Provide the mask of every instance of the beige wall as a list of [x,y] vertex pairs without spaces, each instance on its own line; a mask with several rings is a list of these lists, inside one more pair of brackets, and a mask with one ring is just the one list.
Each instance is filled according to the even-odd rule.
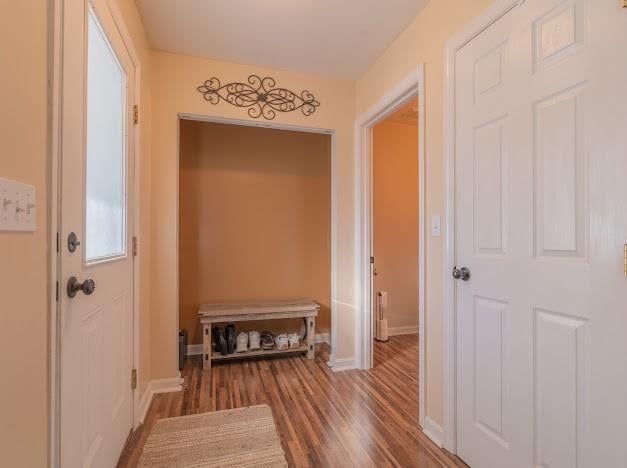
[[48,424],[48,320],[47,305],[50,291],[48,281],[48,221],[47,214],[48,190],[47,103],[47,2],[39,0],[25,0],[17,1],[1,0],[0,5],[0,140],[2,146],[0,157],[0,176],[36,186],[37,228],[35,233],[0,233],[0,328],[2,335],[0,342],[0,457],[2,466],[23,467],[43,467],[47,464]]
[[[443,68],[445,42],[488,6],[493,0],[439,0],[430,2],[386,51],[356,83],[356,105],[357,115],[362,114],[421,63],[425,63],[426,151],[426,212],[428,222],[433,214],[443,214],[443,160],[442,156],[443,136]],[[443,419],[442,394],[442,319],[443,237],[435,238],[428,236],[426,250],[426,348],[426,393],[427,415],[440,425]]]
[[156,188],[152,194],[152,300],[151,304],[152,346],[151,372],[154,379],[175,377],[178,371],[177,352],[178,295],[177,264],[178,124],[177,114],[182,113],[251,120],[244,109],[233,107],[223,102],[215,106],[204,100],[196,88],[214,75],[224,83],[244,80],[252,73],[275,78],[279,86],[298,91],[306,89],[313,93],[322,104],[313,115],[306,117],[297,111],[287,114],[278,113],[273,123],[329,129],[335,132],[335,168],[337,179],[337,229],[335,233],[338,252],[338,274],[336,278],[337,296],[332,298],[332,306],[337,314],[338,347],[334,351],[338,358],[352,358],[354,354],[354,322],[355,316],[354,271],[353,153],[354,83],[308,75],[153,51],[152,103],[153,107],[152,132],[152,186]]
[[[188,330],[190,343],[203,343],[197,315],[199,304],[211,302],[285,298],[310,298],[322,305],[316,326],[319,332],[329,332],[330,276],[331,139],[329,135],[183,120],[180,127],[179,212],[179,279],[180,327]],[[237,330],[299,331],[302,320],[259,322],[238,324]]]
[[400,119],[390,118],[373,127],[373,246],[377,275],[374,280],[375,291],[388,291],[388,306],[383,312],[390,328],[401,327],[418,327],[418,321],[418,132],[417,121],[412,124],[398,122]]

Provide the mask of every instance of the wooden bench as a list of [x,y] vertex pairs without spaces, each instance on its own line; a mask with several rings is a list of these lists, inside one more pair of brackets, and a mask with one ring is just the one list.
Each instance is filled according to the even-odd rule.
[[[310,300],[290,300],[288,301],[267,301],[243,303],[218,303],[201,305],[198,314],[203,330],[203,370],[210,370],[212,361],[249,358],[273,355],[282,355],[300,353],[307,353],[308,359],[314,359],[315,319],[320,308],[318,304]],[[305,318],[307,333],[305,343],[298,348],[285,350],[260,350],[224,355],[214,351],[212,347],[212,326],[219,323],[229,323],[264,320],[287,319],[290,318]]]

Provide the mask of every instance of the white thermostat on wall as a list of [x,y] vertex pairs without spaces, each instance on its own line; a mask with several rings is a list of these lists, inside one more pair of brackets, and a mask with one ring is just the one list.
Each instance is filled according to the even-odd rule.
[[36,206],[35,187],[33,186],[2,178],[0,178],[0,231],[33,232],[36,230]]

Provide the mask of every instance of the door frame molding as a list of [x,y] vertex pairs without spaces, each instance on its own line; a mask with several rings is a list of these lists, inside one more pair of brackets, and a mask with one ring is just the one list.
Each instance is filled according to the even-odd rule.
[[[327,365],[332,368],[336,365],[337,335],[337,309],[340,302],[337,298],[338,260],[338,187],[336,137],[336,131],[332,129],[304,126],[277,122],[265,122],[248,119],[243,119],[224,117],[213,114],[201,114],[178,112],[177,117],[177,125],[176,206],[176,254],[175,258],[176,264],[176,331],[180,330],[179,289],[179,241],[180,219],[179,207],[180,189],[179,185],[180,159],[180,120],[187,120],[211,123],[234,125],[309,133],[325,134],[331,136],[331,202],[330,211],[331,217],[330,234],[331,238],[330,279],[330,325],[331,351]],[[176,349],[178,353],[178,334],[177,334]]]
[[372,367],[373,316],[370,279],[371,268],[369,260],[372,250],[372,128],[412,99],[418,99],[418,203],[418,283],[419,299],[418,312],[419,356],[419,423],[424,429],[426,416],[425,381],[425,313],[426,237],[425,222],[426,218],[425,187],[426,176],[425,135],[425,121],[424,64],[420,64],[413,71],[387,92],[371,107],[357,118],[354,127],[355,149],[355,197],[356,203],[355,218],[356,246],[355,262],[357,299],[359,303],[357,318],[355,325],[355,354],[359,369],[368,369]]
[[[47,109],[48,131],[48,195],[49,199],[47,219],[49,243],[48,265],[49,287],[48,292],[49,360],[48,364],[49,410],[49,433],[48,444],[49,466],[60,467],[60,395],[61,350],[59,321],[61,316],[60,303],[57,299],[57,293],[62,294],[60,251],[57,252],[58,245],[62,245],[59,230],[61,223],[61,169],[63,106],[63,75],[62,71],[64,26],[63,21],[63,13],[67,0],[47,0],[48,8],[48,72],[49,84]],[[131,221],[129,225],[131,237],[140,234],[140,206],[141,194],[139,188],[141,160],[141,121],[134,126],[133,139],[133,174],[129,180],[133,197]],[[110,0],[104,0],[125,46],[134,67],[134,104],[141,106],[141,66],[138,54],[117,4]],[[139,257],[134,257],[133,262],[133,309],[132,358],[133,368],[137,369],[139,383],[140,363],[140,292],[142,277],[140,273]],[[133,430],[139,425],[139,387],[133,390]],[[91,0],[84,0],[86,4],[91,4]]]
[[445,44],[444,59],[445,68],[444,75],[444,145],[443,149],[444,163],[444,252],[443,285],[443,431],[444,435],[443,446],[453,454],[457,454],[457,371],[456,294],[455,283],[450,273],[455,265],[455,121],[456,117],[455,98],[455,54],[476,37],[512,10],[523,4],[526,0],[495,0],[489,7]]

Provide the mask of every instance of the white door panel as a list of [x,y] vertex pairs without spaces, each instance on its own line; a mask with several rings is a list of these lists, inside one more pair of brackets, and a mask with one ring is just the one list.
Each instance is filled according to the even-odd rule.
[[622,89],[627,81],[627,57],[621,44],[627,44],[627,13],[613,0],[526,0],[456,53],[456,264],[470,268],[470,281],[457,281],[458,393],[457,397],[458,453],[469,465],[479,467],[626,467],[627,367],[621,363],[627,351],[627,280],[622,273],[622,248],[627,239],[627,189],[622,179],[627,176],[627,94]]
[[[64,2],[63,25],[62,155],[61,160],[60,285],[61,337],[60,457],[62,467],[114,467],[132,426],[133,416],[133,396],[131,385],[133,316],[133,260],[129,251],[133,210],[130,186],[133,167],[132,119],[134,67],[116,27],[105,0],[93,0],[93,2]],[[81,283],[89,278],[95,282],[95,291],[79,291],[71,298],[66,289],[71,276]],[[74,252],[69,248],[67,238],[73,231],[80,243]]]

